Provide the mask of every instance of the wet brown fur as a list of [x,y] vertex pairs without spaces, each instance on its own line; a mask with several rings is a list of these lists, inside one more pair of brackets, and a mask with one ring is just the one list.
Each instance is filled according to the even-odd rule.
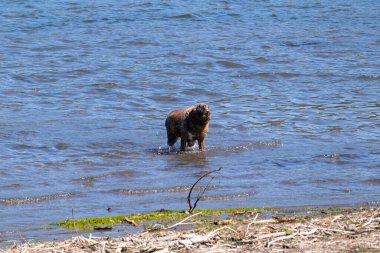
[[204,140],[208,130],[208,127],[211,115],[208,105],[203,103],[199,103],[182,110],[176,110],[171,112],[168,116],[166,120],[165,124],[167,131],[167,142],[170,147],[174,145],[178,138],[181,138],[181,151],[185,151],[186,147],[190,147],[194,146],[196,140],[198,141],[199,149],[204,149],[205,145]]

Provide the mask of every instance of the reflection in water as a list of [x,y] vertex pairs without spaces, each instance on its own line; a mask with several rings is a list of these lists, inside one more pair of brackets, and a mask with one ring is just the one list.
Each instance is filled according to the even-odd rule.
[[167,169],[168,171],[173,170],[180,169],[188,167],[197,168],[205,168],[209,167],[209,164],[207,158],[207,152],[197,151],[186,151],[188,152],[181,153],[177,153],[168,157],[170,158],[166,160],[168,164]]

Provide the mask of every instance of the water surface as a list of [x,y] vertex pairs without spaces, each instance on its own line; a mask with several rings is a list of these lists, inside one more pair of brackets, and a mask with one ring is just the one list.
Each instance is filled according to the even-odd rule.
[[[76,231],[65,231],[48,224],[67,218],[112,215],[161,209],[187,209],[186,198],[189,187],[204,172],[223,167],[210,184],[199,207],[260,206],[346,205],[378,202],[380,195],[380,51],[379,1],[215,1],[209,4],[202,1],[185,2],[181,1],[99,1],[74,2],[18,1],[3,1],[0,5],[0,98],[0,244],[10,240],[43,240],[72,236]],[[186,107],[197,102],[208,102],[213,112],[204,152],[192,151],[182,154],[166,152],[165,118],[171,110]]]

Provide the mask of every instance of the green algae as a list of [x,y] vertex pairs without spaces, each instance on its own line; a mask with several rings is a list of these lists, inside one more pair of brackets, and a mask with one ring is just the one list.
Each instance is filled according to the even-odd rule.
[[[153,212],[130,214],[113,216],[97,217],[86,218],[70,219],[66,220],[57,222],[52,224],[53,225],[61,226],[68,229],[74,229],[82,231],[91,230],[97,227],[111,226],[125,222],[127,225],[131,220],[136,224],[152,221],[159,222],[170,222],[179,221],[184,219],[189,216],[185,211],[179,210],[159,210]],[[193,219],[200,219],[210,217],[217,217],[223,215],[231,215],[235,213],[254,212],[273,211],[278,209],[273,208],[257,207],[236,207],[234,208],[206,209],[196,209],[194,213],[202,213],[199,215],[194,217]]]
[[[155,225],[158,223],[167,223],[180,221],[190,216],[189,214],[182,210],[166,210],[162,209],[157,211],[142,213],[135,213],[123,215],[70,219],[53,223],[52,225],[62,226],[67,229],[74,229],[78,231],[91,231],[97,228],[107,227],[111,227],[115,225],[121,224],[139,226],[146,228],[151,228],[156,229]],[[247,215],[249,216],[256,213],[261,213],[260,217],[267,216],[271,216],[274,214],[280,213],[286,216],[293,215],[298,215],[297,221],[308,220],[311,216],[322,215],[344,214],[359,210],[356,208],[344,208],[338,207],[330,208],[307,207],[291,209],[285,209],[265,207],[233,207],[229,208],[205,209],[197,208],[194,213],[202,213],[191,218],[194,221],[202,221],[203,226],[208,226],[215,227],[215,224],[213,224],[212,219],[225,219],[231,217],[237,221],[243,216]]]
[[81,231],[93,230],[95,227],[106,226],[111,226],[117,223],[120,223],[125,216],[121,215],[117,216],[98,217],[90,218],[86,218],[70,219],[53,223],[50,225],[54,225],[61,226],[68,229],[73,229]]

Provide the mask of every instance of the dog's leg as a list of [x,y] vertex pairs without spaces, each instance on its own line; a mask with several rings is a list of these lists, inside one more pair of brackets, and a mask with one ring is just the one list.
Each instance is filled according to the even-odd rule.
[[170,126],[166,125],[167,135],[167,143],[169,146],[173,146],[178,139],[178,138],[175,134],[174,135],[172,130],[171,132]]
[[167,142],[168,146],[173,146],[177,140],[178,138],[178,137],[171,135],[168,136],[168,141]]
[[185,151],[186,149],[187,139],[187,135],[186,133],[182,133],[181,138],[181,151]]
[[205,148],[205,146],[204,137],[200,138],[198,140],[199,149],[201,150],[204,150]]

